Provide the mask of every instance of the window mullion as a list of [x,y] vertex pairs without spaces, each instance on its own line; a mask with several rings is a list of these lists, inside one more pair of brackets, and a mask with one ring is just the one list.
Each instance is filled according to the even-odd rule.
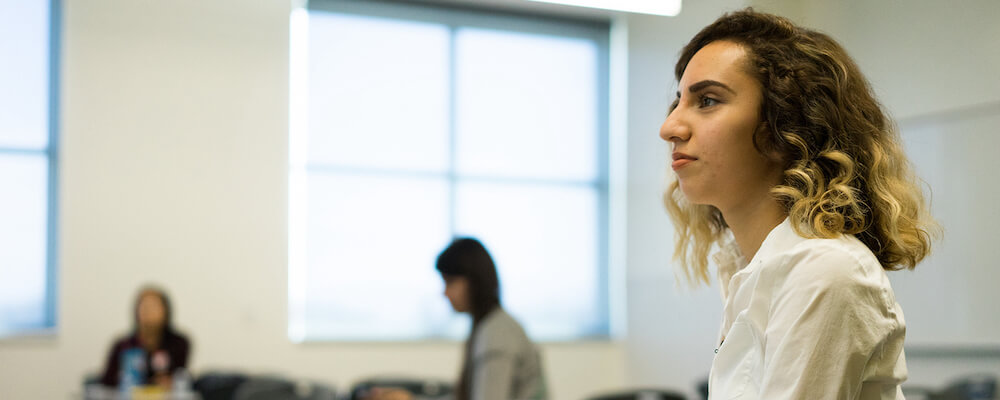
[[457,181],[458,177],[456,161],[457,162],[457,104],[456,96],[457,92],[456,85],[457,66],[456,45],[457,26],[453,24],[449,24],[449,43],[448,55],[449,59],[448,100],[449,157],[448,170],[449,226],[449,231],[453,238],[457,234],[456,230],[457,226],[456,217],[457,201]]

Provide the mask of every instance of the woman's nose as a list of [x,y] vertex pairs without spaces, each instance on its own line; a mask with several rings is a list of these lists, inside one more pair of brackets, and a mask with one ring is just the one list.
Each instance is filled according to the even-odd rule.
[[682,111],[678,109],[674,109],[667,117],[661,126],[659,134],[662,140],[672,143],[686,141],[690,138],[690,128],[684,120],[682,116]]

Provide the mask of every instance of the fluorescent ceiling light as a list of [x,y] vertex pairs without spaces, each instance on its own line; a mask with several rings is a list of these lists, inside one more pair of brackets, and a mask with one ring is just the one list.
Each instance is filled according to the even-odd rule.
[[681,0],[528,0],[531,1],[560,4],[583,7],[647,14],[661,15],[666,16],[676,16],[681,11]]

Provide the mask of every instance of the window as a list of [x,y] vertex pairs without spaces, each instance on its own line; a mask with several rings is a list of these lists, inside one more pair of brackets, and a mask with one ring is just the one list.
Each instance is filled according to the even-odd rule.
[[309,9],[292,12],[291,79],[289,333],[292,340],[405,340],[460,337],[467,333],[467,319],[455,315],[442,295],[442,283],[434,268],[436,255],[456,236],[473,236],[482,240],[497,261],[504,306],[539,340],[568,340],[609,336],[607,265],[607,26],[372,2],[313,1]]
[[17,39],[0,41],[0,60],[4,61],[0,74],[0,336],[37,332],[55,327],[54,296],[54,231],[56,154],[54,137],[55,49],[56,35],[52,34],[56,6],[44,1],[0,0],[0,37]]

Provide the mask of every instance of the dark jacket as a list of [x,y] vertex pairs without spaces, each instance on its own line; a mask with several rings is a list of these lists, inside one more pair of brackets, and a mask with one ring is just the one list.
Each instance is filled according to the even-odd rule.
[[[149,382],[152,377],[160,374],[170,376],[178,369],[187,368],[190,346],[188,339],[178,333],[169,331],[165,333],[158,349],[150,354],[147,350],[145,360],[145,381]],[[118,386],[121,370],[122,353],[127,350],[135,348],[143,348],[136,334],[132,334],[115,342],[108,356],[104,373],[100,383],[106,386]]]

